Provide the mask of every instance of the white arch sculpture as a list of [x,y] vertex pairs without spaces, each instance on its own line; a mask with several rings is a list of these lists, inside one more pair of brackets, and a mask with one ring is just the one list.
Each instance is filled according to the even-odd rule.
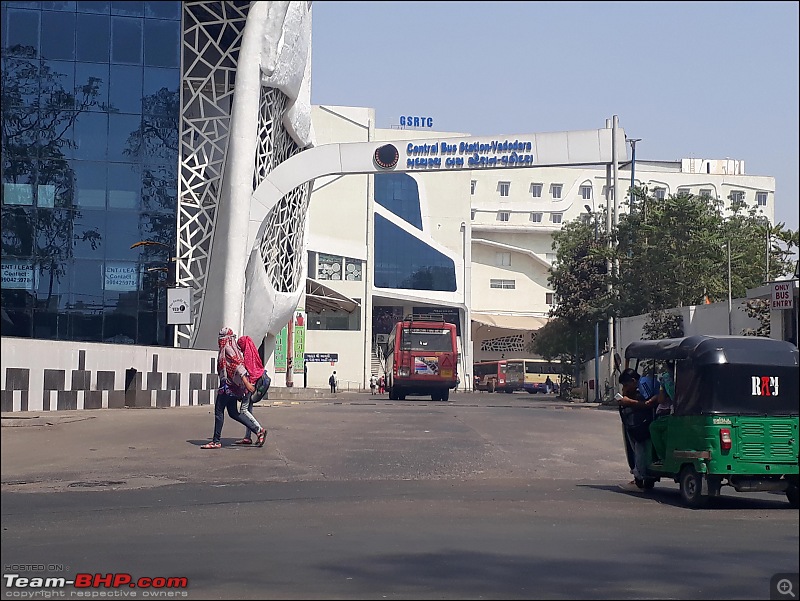
[[[305,150],[282,163],[264,179],[253,193],[250,208],[250,254],[246,270],[245,304],[242,318],[243,328],[250,336],[266,336],[269,342],[284,327],[298,305],[304,289],[304,283],[291,292],[274,294],[263,270],[264,258],[260,252],[260,242],[268,233],[268,222],[265,218],[281,199],[301,185],[316,178],[331,175],[362,174],[394,172],[473,170],[481,168],[469,164],[468,157],[481,154],[457,150],[442,156],[441,149],[445,147],[490,148],[498,143],[521,141],[530,142],[530,150],[520,153],[510,150],[494,154],[495,158],[515,154],[530,155],[535,158],[529,163],[503,167],[510,169],[565,165],[612,164],[614,156],[625,156],[624,130],[618,128],[580,131],[488,137],[452,138],[332,144]],[[415,148],[431,147],[436,143],[436,157],[430,149],[424,158],[440,158],[439,164],[421,167],[416,164],[410,165],[407,160],[417,158]],[[393,146],[399,155],[397,165],[388,169],[376,162],[376,151]],[[304,251],[299,258],[304,274],[306,270],[307,255]],[[446,158],[463,158],[462,164],[448,164]],[[239,315],[230,314],[230,323],[238,323]],[[616,135],[616,153],[612,151],[612,139]],[[267,297],[272,299],[271,306],[264,302]]]
[[[311,181],[321,176],[389,172],[472,170],[484,168],[528,168],[537,166],[611,164],[626,153],[624,132],[615,126],[597,130],[486,137],[472,137],[338,144],[314,147],[310,112],[311,2],[251,2],[248,10],[233,2],[185,3],[184,49],[193,59],[184,67],[190,97],[182,102],[182,155],[178,282],[198,290],[193,303],[194,324],[180,334],[187,347],[216,349],[218,329],[226,325],[257,340],[267,338],[266,356],[271,355],[276,334],[288,323],[304,292],[307,257],[305,250],[307,208]],[[384,147],[396,150],[392,164],[376,161],[376,151]],[[219,27],[230,27],[237,38],[225,41]],[[218,63],[211,65],[203,54],[211,47]],[[231,101],[227,82],[234,72],[236,78]],[[229,119],[226,123],[225,106],[231,106]],[[204,11],[203,5],[214,5],[214,10]],[[233,60],[233,50],[238,49],[238,61]],[[525,156],[524,162],[515,162],[518,155]]]

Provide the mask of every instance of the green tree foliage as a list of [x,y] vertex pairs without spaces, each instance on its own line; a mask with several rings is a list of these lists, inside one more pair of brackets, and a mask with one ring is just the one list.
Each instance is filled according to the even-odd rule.
[[668,338],[676,338],[684,336],[683,318],[679,313],[663,310],[653,310],[648,315],[648,320],[643,327],[643,339],[648,340],[658,340]]
[[537,332],[526,350],[550,359],[559,358],[570,373],[589,355],[593,353],[595,321],[606,321],[611,303],[611,297],[608,288],[608,272],[607,268],[608,250],[607,239],[599,224],[605,220],[598,213],[596,224],[593,219],[572,221],[554,234],[553,248],[556,252],[557,259],[551,268],[548,280],[551,287],[556,292],[557,304],[551,314],[552,320]]
[[[707,196],[672,195],[659,199],[638,187],[634,192],[634,210],[621,216],[611,246],[604,228],[605,215],[598,215],[599,228],[596,242],[592,220],[575,220],[554,235],[553,248],[557,255],[548,280],[558,301],[547,330],[541,331],[528,346],[528,351],[551,356],[591,356],[593,352],[593,329],[595,321],[604,321],[610,314],[619,318],[650,314],[650,336],[659,337],[682,331],[665,312],[672,308],[703,303],[706,295],[713,303],[728,298],[728,250],[730,246],[731,293],[734,298],[744,298],[747,290],[793,272],[796,268],[792,258],[798,247],[798,232],[787,229],[783,223],[771,225],[755,208],[735,199],[719,201]],[[606,259],[619,266],[607,274]],[[613,295],[607,291],[608,277],[613,282]],[[600,332],[603,338],[606,328],[601,327]],[[576,335],[579,349],[575,354]]]
[[753,298],[746,301],[746,312],[748,316],[759,321],[760,325],[756,328],[746,328],[742,330],[742,335],[747,336],[753,336],[770,337],[770,301],[758,298]]

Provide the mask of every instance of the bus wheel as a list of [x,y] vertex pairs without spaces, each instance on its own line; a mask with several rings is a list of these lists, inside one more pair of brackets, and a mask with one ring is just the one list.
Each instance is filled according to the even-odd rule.
[[439,398],[439,400],[444,401],[448,401],[449,399],[449,389],[445,389],[444,391],[440,393]]
[[681,497],[685,504],[690,507],[701,507],[706,499],[702,496],[702,475],[697,473],[693,466],[687,465],[682,468],[679,480]]
[[390,387],[388,391],[389,396],[389,400],[397,400],[396,394],[395,393],[395,389],[394,387]]
[[439,394],[440,393],[432,393],[431,396],[432,401],[437,401],[441,400]]

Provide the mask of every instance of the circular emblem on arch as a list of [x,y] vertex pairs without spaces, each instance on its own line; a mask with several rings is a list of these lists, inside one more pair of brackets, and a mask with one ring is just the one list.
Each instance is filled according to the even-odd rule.
[[374,155],[374,161],[377,166],[383,169],[392,169],[397,165],[399,158],[399,153],[396,147],[391,144],[387,144],[376,149]]

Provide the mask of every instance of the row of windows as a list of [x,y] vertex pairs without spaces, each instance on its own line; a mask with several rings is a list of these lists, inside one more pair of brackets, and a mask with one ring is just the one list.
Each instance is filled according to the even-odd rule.
[[[24,259],[39,257],[42,262],[49,260],[59,262],[74,258],[138,261],[151,258],[168,259],[175,246],[175,215],[171,213],[136,213],[128,211],[102,211],[34,208],[3,206],[2,211],[2,253],[4,263],[9,256]],[[136,243],[144,240],[153,241],[150,245],[131,248]]]
[[80,161],[46,162],[11,161],[6,157],[3,174],[2,193],[2,205],[7,206],[37,206],[41,208],[59,208],[126,209],[174,213],[177,205],[177,182],[176,167],[167,165],[142,165]]
[[[509,222],[510,220],[511,211],[501,211],[496,212],[496,221]],[[529,215],[529,220],[534,223],[541,223],[543,220],[544,213],[540,212],[531,212]],[[557,213],[550,213],[550,222],[554,224],[561,224],[563,220],[563,213]],[[471,209],[471,219],[474,220],[478,211],[477,209]]]
[[[587,201],[593,199],[593,189],[591,185],[580,185],[579,192],[581,199]],[[544,183],[531,183],[529,191],[532,198],[542,198]],[[510,193],[511,182],[499,181],[497,187],[500,197],[509,197]],[[550,198],[561,199],[563,192],[563,184],[550,184]],[[730,193],[730,200],[736,202],[746,202],[746,191],[735,190]],[[761,191],[755,193],[757,206],[766,206],[768,193]],[[666,188],[656,187],[653,191],[655,197],[660,200],[666,199]],[[713,191],[709,189],[699,189],[699,196],[713,196]],[[676,194],[691,194],[691,189],[686,187],[679,187]],[[471,195],[475,194],[477,186],[477,180],[471,180]],[[614,189],[607,190],[610,194],[610,200],[614,200]],[[606,189],[604,185],[603,190],[603,196],[605,196]]]
[[94,63],[112,63],[176,68],[180,66],[179,45],[174,43],[180,36],[180,21],[83,13],[66,13],[9,8],[3,11],[3,54],[50,60],[79,61]]
[[[497,190],[500,197],[509,197],[510,194],[511,182],[503,181],[498,181]],[[540,183],[531,183],[529,192],[533,198],[541,198],[544,184]],[[550,194],[553,199],[561,199],[563,192],[563,184],[550,184]],[[592,190],[591,186],[581,186],[580,193],[584,200],[588,200],[592,198]],[[477,188],[477,180],[471,180],[471,194],[474,195]]]
[[[511,266],[512,264],[512,258],[511,260],[512,253],[508,252],[496,252],[495,255],[495,265],[500,267]],[[556,253],[545,253],[545,260],[551,264],[555,262],[556,258]]]
[[2,1],[4,7],[15,7],[48,11],[105,14],[175,20],[180,20],[180,2],[170,1],[105,1],[101,0],[71,1],[48,1],[28,0]]
[[[179,69],[168,68],[58,61],[39,61],[35,59],[4,58],[2,62],[4,98],[4,111],[15,106],[15,114],[21,119],[28,118],[45,120],[63,116],[59,121],[67,125],[79,114],[101,112],[117,114],[122,113],[138,115],[170,115],[176,112],[180,77]],[[50,130],[45,126],[44,134]]]
[[71,260],[59,260],[53,257],[26,261],[11,259],[4,257],[2,261],[3,308],[33,309],[47,311],[76,311],[93,312],[111,309],[119,313],[132,314],[142,310],[156,310],[162,297],[167,275],[164,262],[154,262]]
[[362,262],[360,259],[320,253],[316,255],[316,279],[321,280],[335,280],[362,281]]
[[167,337],[166,317],[151,311],[141,311],[130,315],[111,312],[83,311],[61,312],[9,308],[5,313],[2,328],[2,335],[41,339],[92,342],[104,342],[118,344],[133,344],[155,346],[172,346],[172,340]]
[[[729,193],[728,198],[731,202],[738,203],[743,203],[747,201],[747,195],[746,191],[740,190],[733,190]],[[755,191],[756,206],[767,206],[768,192],[764,191]],[[659,200],[665,200],[667,193],[667,189],[662,187],[657,187],[653,189],[653,196]],[[698,192],[698,196],[706,196],[711,198],[715,198],[714,190],[710,189],[700,188]],[[678,187],[676,190],[676,195],[691,195],[693,190],[689,187]]]

